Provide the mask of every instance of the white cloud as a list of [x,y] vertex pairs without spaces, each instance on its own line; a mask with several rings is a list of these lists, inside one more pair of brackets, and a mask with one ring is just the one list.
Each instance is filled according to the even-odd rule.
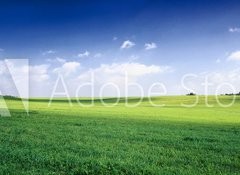
[[233,85],[233,87],[239,87],[240,77],[240,69],[232,69],[234,70],[224,71],[219,71],[204,73],[202,73],[200,77],[205,78],[207,76],[210,82],[213,83],[213,87],[214,85],[216,86],[223,83],[229,83]]
[[75,72],[80,66],[80,63],[76,62],[67,62],[65,63],[60,67],[54,69],[53,71],[54,73],[58,73],[66,75],[66,76],[70,74]]
[[[214,71],[204,72],[197,74],[196,73],[196,77],[189,77],[184,80],[184,85],[193,90],[198,94],[222,94],[227,93],[238,92],[240,89],[239,90],[240,84],[240,70],[238,67],[237,69],[229,70],[222,70]],[[183,86],[181,86],[182,91],[183,90]]]
[[42,55],[55,54],[57,52],[53,50],[46,50],[48,51],[44,51],[42,54]]
[[64,63],[67,61],[65,59],[58,57],[54,58],[56,59],[46,59],[47,62],[53,63],[57,62],[58,63]]
[[220,63],[221,61],[221,59],[216,59],[216,63]]
[[94,56],[95,58],[99,58],[102,57],[102,53],[96,53]]
[[9,71],[10,69],[12,74],[13,73],[17,75],[21,75],[22,73],[27,74],[28,72],[28,68],[29,68],[27,64],[25,63],[27,63],[26,59],[22,59],[24,60],[20,59],[19,60],[17,59],[6,59],[4,60],[8,68]]
[[33,81],[40,82],[48,80],[50,78],[48,74],[48,71],[49,65],[43,64],[42,65],[38,65],[32,66],[29,67],[30,77],[31,80]]
[[163,71],[163,69],[161,67],[153,65],[149,66],[143,65],[145,64],[135,63],[129,63],[117,64],[115,63],[110,65],[106,64],[101,65],[100,70],[105,73],[116,74],[120,74],[124,75],[126,72],[131,76],[138,76],[151,73],[157,73]]
[[126,42],[125,40],[121,46],[121,49],[126,49],[131,48],[136,45],[134,44],[136,43],[129,41],[131,40],[126,40]]
[[135,55],[132,55],[128,58],[130,62],[133,62],[139,59],[139,56]]
[[78,57],[83,58],[84,57],[88,57],[90,54],[90,52],[86,51],[84,53],[80,53],[79,52]]
[[156,43],[152,42],[153,43],[146,43],[145,46],[145,50],[148,50],[157,48],[157,47]]
[[57,56],[56,61],[58,61],[60,63],[65,63],[67,61],[65,59],[58,57]]
[[[126,89],[125,89],[127,85],[126,82],[129,83],[139,83],[146,78],[149,78],[144,76],[150,75],[159,74],[168,72],[172,70],[171,68],[167,66],[147,65],[139,63],[114,63],[112,64],[103,64],[98,67],[94,69],[91,69],[87,71],[82,73],[78,78],[78,82],[81,84],[83,83],[90,82],[93,84],[94,88],[94,94],[98,96],[101,92],[101,88],[105,85],[114,83],[115,87],[115,88],[111,85],[105,88],[105,92],[104,95],[107,96],[116,96],[116,90],[120,90],[118,92],[124,96],[139,95],[139,89],[135,87],[131,87],[126,95]],[[88,92],[80,91],[81,95],[86,96],[84,95],[89,94],[89,89],[88,88]],[[146,84],[140,84],[140,85],[143,89],[146,88],[145,90],[147,89]]]
[[227,59],[229,60],[236,61],[240,61],[240,51],[237,51],[233,52],[229,55]]
[[0,87],[0,89],[2,89],[6,88],[4,93],[7,94],[11,94],[22,97],[28,97],[29,88],[28,84],[29,80],[29,71],[28,60],[26,59],[5,59],[1,64],[4,62],[6,67],[5,66],[5,71],[3,75],[2,75],[0,79],[3,80],[4,83],[0,85],[1,86],[2,85],[3,87]]
[[240,28],[229,28],[229,32],[233,33],[237,33],[240,32]]
[[148,66],[144,64],[136,63],[124,63],[120,64],[114,63],[112,64],[103,64],[99,67],[95,69],[91,69],[88,71],[79,76],[79,79],[82,79],[89,80],[90,77],[92,73],[93,73],[96,79],[101,82],[110,82],[108,81],[118,82],[118,80],[124,78],[126,74],[131,78],[135,79],[138,77],[148,74],[164,73],[167,72],[172,71],[172,68],[168,66],[162,66],[152,65]]
[[6,68],[5,63],[4,61],[0,61],[0,75],[5,73],[6,72]]
[[[0,62],[0,74],[5,74],[7,75],[9,73],[8,70],[11,70],[11,72],[21,78],[18,79],[24,79],[25,77],[28,73],[29,71],[29,76],[31,81],[35,81],[39,82],[44,81],[49,79],[48,71],[49,65],[44,64],[40,65],[36,65],[32,66],[31,65],[27,65],[27,61],[23,60],[25,64],[20,64],[22,60],[21,59],[17,60],[11,59],[7,59],[9,60],[1,61]],[[7,66],[9,67],[7,69],[6,65]],[[6,64],[7,62],[7,65]]]

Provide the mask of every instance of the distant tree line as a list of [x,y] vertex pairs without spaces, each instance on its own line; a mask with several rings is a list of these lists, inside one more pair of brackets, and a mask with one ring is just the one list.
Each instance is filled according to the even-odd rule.
[[6,99],[18,99],[20,97],[9,95],[0,95],[0,97],[2,97]]
[[[228,93],[222,94],[220,95],[231,96],[236,95],[240,95],[240,92],[236,93],[235,94],[233,93]],[[197,94],[195,93],[191,92],[185,95],[189,96],[195,96]]]
[[221,95],[224,95],[229,96],[236,95],[240,95],[240,92],[239,92],[235,94],[233,93],[227,93]]

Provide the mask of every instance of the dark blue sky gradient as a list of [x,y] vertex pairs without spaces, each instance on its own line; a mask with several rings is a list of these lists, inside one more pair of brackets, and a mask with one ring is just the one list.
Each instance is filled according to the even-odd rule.
[[193,0],[189,1],[169,0],[146,0],[98,1],[85,0],[81,1],[1,1],[0,10],[0,48],[5,48],[4,56],[23,57],[37,58],[39,53],[43,50],[53,49],[57,50],[65,56],[69,56],[68,50],[77,50],[79,51],[89,49],[95,50],[110,49],[114,46],[111,40],[115,36],[122,40],[131,39],[139,43],[136,48],[145,42],[149,42],[155,40],[162,45],[162,52],[167,52],[178,45],[189,44],[194,46],[203,45],[206,43],[212,44],[216,42],[221,42],[225,39],[224,36],[228,33],[227,28],[233,26],[240,26],[240,2],[236,0]]

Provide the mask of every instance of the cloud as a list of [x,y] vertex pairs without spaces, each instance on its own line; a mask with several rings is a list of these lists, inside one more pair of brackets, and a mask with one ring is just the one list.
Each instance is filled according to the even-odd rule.
[[115,37],[113,37],[113,41],[116,41],[118,39],[115,35]]
[[3,52],[5,50],[2,48],[0,48],[0,52]]
[[128,58],[130,62],[133,62],[139,59],[139,56],[135,55],[132,55]]
[[57,52],[53,50],[48,50],[46,51],[45,51],[41,54],[44,55],[55,54]]
[[57,56],[56,61],[60,63],[65,63],[67,61],[65,59],[58,57]]
[[[2,74],[6,74],[6,76],[9,72],[7,71],[11,70],[11,74],[12,73],[18,76],[18,77],[25,78],[25,77],[29,72],[29,76],[30,80],[40,82],[49,79],[48,71],[49,65],[44,64],[40,65],[36,65],[32,66],[27,64],[28,62],[24,60],[22,61],[21,59],[17,60],[13,59],[8,59],[4,61],[0,61],[0,75]],[[8,67],[8,68],[6,67],[7,65]],[[24,64],[21,63],[23,62]]]
[[131,76],[140,76],[146,74],[153,73],[157,73],[163,71],[165,71],[160,67],[155,65],[147,66],[143,64],[137,63],[129,63],[117,64],[115,63],[110,65],[106,64],[102,64],[99,69],[100,70],[105,73],[116,74],[120,74],[125,75],[123,74],[127,73]]
[[216,63],[220,63],[221,61],[221,59],[216,59]]
[[0,70],[2,70],[1,66],[6,66],[2,75],[0,71],[0,77],[2,84],[0,84],[0,88],[4,94],[8,94],[13,95],[24,97],[28,97],[28,95],[32,96],[48,96],[49,91],[53,88],[48,83],[52,83],[50,78],[49,69],[50,65],[46,64],[36,65],[29,65],[29,60],[27,59],[6,59],[8,60],[0,61]]
[[73,73],[80,67],[80,63],[76,62],[67,62],[65,63],[60,67],[54,69],[53,72],[56,73],[63,74],[67,76],[72,73]]
[[0,83],[0,89],[3,90],[4,94],[11,94],[22,97],[28,97],[29,88],[28,84],[29,80],[29,71],[28,60],[26,59],[6,59],[1,62],[1,66],[5,66],[4,72],[3,73],[0,78],[2,83],[1,85]]
[[30,80],[38,82],[40,82],[48,80],[50,78],[48,74],[48,71],[49,65],[43,64],[41,65],[29,66],[29,68]]
[[229,55],[227,59],[231,61],[240,61],[240,51],[236,51],[234,52],[233,52]]
[[102,57],[102,53],[96,53],[94,56],[95,58],[99,58]]
[[127,40],[125,41],[124,41],[120,48],[122,49],[126,49],[131,48],[136,45],[134,44],[136,43],[129,41],[131,40]]
[[86,51],[84,53],[80,53],[79,52],[78,57],[83,58],[84,57],[88,57],[90,54],[90,52]]
[[65,59],[58,57],[54,58],[56,59],[46,59],[47,62],[54,63],[55,62],[60,63],[64,63],[67,61]]
[[[193,90],[198,94],[221,94],[235,92],[233,91],[238,92],[240,89],[239,90],[240,84],[240,70],[238,67],[237,69],[223,70],[218,70],[214,71],[204,72],[198,74],[194,74],[197,76],[193,77],[189,77],[185,80],[184,81],[184,85]],[[183,86],[181,86],[182,90]]]
[[240,28],[229,28],[229,32],[233,33],[237,33],[240,32]]
[[5,62],[0,60],[0,75],[5,73],[6,71],[6,67]]
[[[237,90],[238,87],[239,89],[240,81],[240,70],[239,68],[235,69],[226,71],[219,71],[204,73],[199,76],[203,79],[207,76],[210,83],[212,83],[212,86],[216,88],[215,89],[220,85],[224,83],[229,83]],[[224,91],[227,92],[229,91]],[[203,83],[203,80],[202,81]]]
[[145,50],[148,50],[157,48],[157,47],[156,43],[152,42],[153,43],[146,43],[145,46]]
[[172,71],[172,68],[168,66],[162,66],[152,65],[148,66],[144,64],[131,62],[133,63],[123,63],[119,64],[115,63],[111,64],[103,64],[99,67],[94,69],[91,69],[88,71],[79,76],[79,79],[88,81],[92,75],[90,74],[94,74],[95,78],[98,82],[112,82],[119,83],[119,80],[123,80],[125,77],[125,75],[129,76],[130,79],[135,80],[135,79],[144,75],[150,74],[163,73]]

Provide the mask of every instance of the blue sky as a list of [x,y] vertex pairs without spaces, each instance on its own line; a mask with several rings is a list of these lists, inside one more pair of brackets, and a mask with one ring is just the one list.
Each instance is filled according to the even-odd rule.
[[[152,82],[163,82],[169,89],[167,94],[185,94],[186,90],[179,88],[182,76],[188,73],[197,74],[198,78],[191,82],[194,91],[202,94],[203,90],[197,82],[202,81],[203,75],[207,74],[216,77],[212,82],[217,82],[214,89],[208,93],[213,93],[219,83],[229,82],[233,84],[236,90],[240,90],[238,82],[238,72],[240,60],[240,2],[236,0],[202,0],[194,1],[154,0],[104,1],[85,0],[81,1],[23,1],[19,2],[9,1],[1,1],[0,12],[0,59],[30,59],[31,70],[30,74],[32,87],[31,96],[49,96],[58,73],[63,74],[65,81],[71,92],[75,92],[77,85],[87,81],[89,77],[89,71],[98,72],[99,86],[95,85],[98,90],[101,83],[112,82],[119,82],[121,70],[129,71],[129,68],[134,68],[142,73],[132,75],[131,81],[143,85],[145,92]],[[80,96],[89,96],[89,92],[83,90]],[[106,96],[114,95],[114,93],[106,93]],[[220,82],[218,76],[223,77]],[[88,78],[80,79],[84,76]]]

